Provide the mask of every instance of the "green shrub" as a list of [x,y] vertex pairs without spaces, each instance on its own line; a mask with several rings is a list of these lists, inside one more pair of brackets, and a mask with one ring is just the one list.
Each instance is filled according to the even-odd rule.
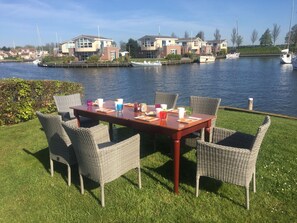
[[87,63],[98,63],[99,59],[100,59],[98,55],[93,55],[91,56],[87,59]]
[[76,93],[83,94],[83,89],[82,85],[78,83],[56,81],[44,80],[25,80],[17,78],[13,78],[9,79],[2,79],[0,82],[0,126],[5,125],[14,124],[26,121],[35,118],[35,111],[39,110],[40,111],[46,113],[50,113],[56,111],[56,107],[53,99],[53,95],[64,95]]
[[170,54],[166,56],[166,59],[169,60],[180,60],[181,59],[181,55],[175,54]]

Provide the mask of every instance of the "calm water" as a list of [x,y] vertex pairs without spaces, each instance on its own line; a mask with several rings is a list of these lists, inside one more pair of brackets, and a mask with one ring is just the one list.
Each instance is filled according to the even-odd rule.
[[53,79],[79,82],[83,84],[85,88],[85,98],[82,100],[91,99],[95,99],[99,97],[106,99],[124,98],[125,102],[132,102],[136,101],[141,102],[153,103],[154,91],[178,92],[180,96],[178,101],[178,105],[189,105],[189,96],[193,95],[222,98],[221,105],[232,106],[242,108],[247,108],[248,98],[254,98],[254,110],[270,112],[294,116],[297,116],[297,71],[294,72],[291,65],[280,65],[278,56],[271,58],[241,58],[237,60],[218,60],[214,63],[210,64],[194,64],[188,65],[166,66],[155,68],[90,68],[74,69],[52,68],[41,68],[29,63],[0,63],[0,78],[17,77],[27,79]]

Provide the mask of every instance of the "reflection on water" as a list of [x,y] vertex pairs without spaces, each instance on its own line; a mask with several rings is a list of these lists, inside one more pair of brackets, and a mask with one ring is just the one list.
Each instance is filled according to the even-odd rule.
[[189,105],[189,96],[194,95],[222,98],[222,105],[226,105],[243,108],[247,108],[248,97],[254,98],[254,109],[257,110],[283,114],[297,116],[297,71],[292,70],[292,65],[279,63],[279,57],[268,58],[241,58],[237,60],[217,60],[216,62],[208,64],[200,64],[196,63],[192,64],[155,67],[96,68],[69,69],[59,68],[41,68],[29,63],[0,63],[0,78],[15,77],[30,79],[54,79],[79,82],[83,84],[85,88],[85,99],[95,99],[100,97],[107,99],[123,98],[127,102],[145,102],[151,104],[154,100],[154,91],[179,92],[179,96],[178,105]]

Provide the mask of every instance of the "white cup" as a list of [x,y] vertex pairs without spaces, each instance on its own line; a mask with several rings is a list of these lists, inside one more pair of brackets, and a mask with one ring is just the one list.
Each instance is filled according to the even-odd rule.
[[97,101],[99,108],[102,108],[103,106],[103,98],[98,98]]
[[184,118],[185,110],[185,108],[183,107],[178,107],[178,117],[180,118]]
[[160,104],[160,105],[163,110],[167,110],[167,104]]
[[124,99],[120,98],[118,100],[117,98],[117,102],[120,104],[123,104],[123,100]]
[[160,111],[164,110],[161,108],[156,108],[156,117],[159,118],[159,115]]

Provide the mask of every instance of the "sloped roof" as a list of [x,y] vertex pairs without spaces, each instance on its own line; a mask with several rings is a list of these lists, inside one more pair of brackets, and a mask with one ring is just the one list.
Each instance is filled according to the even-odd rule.
[[84,34],[80,35],[72,39],[73,41],[77,39],[84,38],[94,39],[98,39],[99,37],[99,39],[108,40],[112,41],[112,39],[103,37],[101,36],[87,35],[82,35]]
[[155,39],[159,38],[160,39],[179,39],[176,37],[168,36],[154,35],[146,35],[142,37],[137,40],[141,40],[146,38]]

